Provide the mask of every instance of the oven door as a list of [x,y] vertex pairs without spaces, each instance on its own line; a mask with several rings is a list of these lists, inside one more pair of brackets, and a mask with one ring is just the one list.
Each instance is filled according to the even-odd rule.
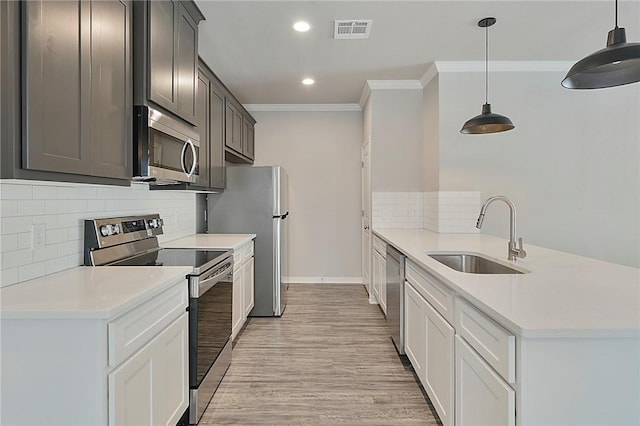
[[189,316],[190,328],[190,385],[192,389],[200,387],[218,357],[230,339],[232,327],[232,299],[233,277],[233,257],[216,267],[211,269],[213,275],[207,277],[203,274],[203,279],[192,279],[190,286]]

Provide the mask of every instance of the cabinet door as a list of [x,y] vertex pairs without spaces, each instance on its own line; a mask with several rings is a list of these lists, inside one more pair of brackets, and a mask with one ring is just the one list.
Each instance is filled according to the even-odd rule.
[[92,174],[97,176],[128,179],[132,176],[132,125],[130,25],[131,19],[131,7],[129,1],[94,1],[91,6],[91,47],[92,51],[91,62],[91,132],[92,154]]
[[234,150],[239,153],[242,153],[242,116],[233,104],[227,99],[226,106],[226,138],[225,140],[226,146]]
[[201,70],[198,74],[197,101],[197,126],[200,138],[199,160],[198,167],[199,172],[198,185],[201,186],[209,187],[210,175],[210,122],[209,118],[210,114],[209,107],[209,80]]
[[426,315],[426,353],[425,376],[425,389],[438,414],[444,426],[453,425],[454,377],[454,344],[455,330],[425,299]]
[[148,2],[149,48],[148,69],[149,75],[149,91],[148,96],[150,100],[170,111],[176,112],[177,96],[177,79],[176,72],[178,68],[174,65],[177,61],[176,54],[175,34],[177,30],[178,3],[173,1],[158,0]]
[[244,309],[243,314],[245,320],[251,311],[254,305],[254,258],[252,257],[242,266],[243,272],[243,305]]
[[410,360],[418,377],[424,385],[424,377],[426,358],[426,322],[425,301],[408,282],[405,285],[405,317],[404,321],[405,327],[405,350],[406,354]]
[[242,295],[243,289],[243,273],[244,269],[241,266],[236,272],[235,270],[233,278],[232,301],[232,341],[236,337],[243,325],[243,299]]
[[176,112],[178,116],[193,124],[196,124],[196,94],[197,66],[198,60],[197,53],[198,25],[189,14],[181,3],[179,3],[178,11],[176,35],[176,71],[174,75],[178,80],[173,84],[177,91],[177,105]]
[[54,2],[48,1],[30,1],[22,3],[24,28],[22,39],[25,60],[23,74],[24,95],[23,112],[24,127],[22,160],[24,168],[29,169],[90,175],[92,162],[90,126],[90,90],[91,84],[90,19],[91,7],[89,2],[81,1]]
[[378,253],[379,258],[378,265],[379,270],[378,274],[379,278],[379,287],[380,301],[380,305],[386,316],[387,311],[386,288],[386,261],[384,257]]
[[188,314],[185,312],[151,341],[108,375],[109,397],[109,424],[121,426],[166,425],[175,425],[188,406]]
[[252,121],[247,116],[242,116],[242,154],[249,158],[253,160],[254,158],[254,125]]
[[455,336],[456,377],[455,382],[455,407],[456,425],[515,425],[515,391],[497,374],[493,370],[460,336]]
[[255,156],[255,139],[254,124],[250,124],[247,129],[248,134],[247,137],[247,141],[245,147],[245,155],[246,155],[252,160],[254,160]]
[[157,360],[154,381],[154,407],[155,419],[154,424],[174,426],[187,408],[189,403],[188,348],[188,316],[186,312],[177,320],[158,336],[154,351],[157,355]]
[[371,280],[372,284],[373,294],[378,304],[380,303],[380,288],[379,281],[380,283],[379,270],[380,272],[379,263],[379,257],[377,252],[372,249],[372,253],[371,257],[372,261],[371,270]]
[[210,152],[209,156],[210,162],[210,187],[215,188],[225,188],[225,160],[224,156],[225,134],[225,96],[223,90],[215,84],[210,84],[210,118],[209,122],[210,128]]
[[109,425],[154,425],[153,403],[154,349],[152,345],[148,345],[135,354],[109,375]]

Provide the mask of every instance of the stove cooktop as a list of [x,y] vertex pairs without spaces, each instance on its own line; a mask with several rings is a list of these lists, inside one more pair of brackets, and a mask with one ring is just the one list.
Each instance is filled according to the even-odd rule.
[[110,264],[110,266],[190,266],[194,268],[193,274],[197,275],[219,263],[232,255],[232,251],[191,249],[159,249],[159,250],[124,259]]

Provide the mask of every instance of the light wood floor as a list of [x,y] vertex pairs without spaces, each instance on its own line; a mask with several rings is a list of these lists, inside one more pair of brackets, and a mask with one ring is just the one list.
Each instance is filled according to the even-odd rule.
[[288,424],[363,425],[432,425],[439,424],[434,412],[417,383],[411,367],[402,363],[387,333],[384,317],[377,305],[369,305],[365,287],[353,285],[325,285],[293,284],[289,287],[287,309],[281,318],[250,318],[242,334],[236,340],[231,365],[199,424],[280,425]]

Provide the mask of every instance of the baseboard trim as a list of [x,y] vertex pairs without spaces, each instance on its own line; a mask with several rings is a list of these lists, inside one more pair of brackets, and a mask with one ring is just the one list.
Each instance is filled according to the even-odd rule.
[[362,285],[363,281],[361,277],[284,277],[282,282],[289,283],[312,284],[335,284]]

